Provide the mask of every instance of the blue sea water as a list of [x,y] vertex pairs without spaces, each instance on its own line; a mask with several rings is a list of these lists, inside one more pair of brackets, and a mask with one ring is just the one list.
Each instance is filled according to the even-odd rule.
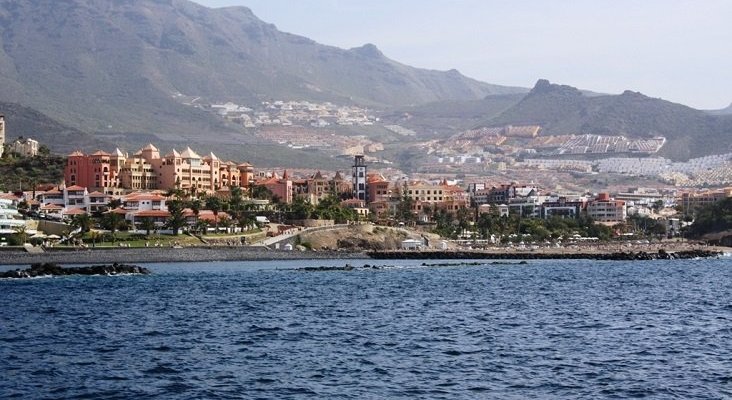
[[[0,398],[89,399],[232,399],[247,398],[278,399],[495,398],[508,399],[625,398],[689,399],[730,398],[732,387],[732,259],[625,262],[567,261],[531,261],[527,264],[421,267],[421,261],[338,261],[241,262],[146,265],[155,273],[149,276],[67,277],[0,281]],[[288,268],[325,265],[391,264],[390,268],[349,271],[305,272]]]

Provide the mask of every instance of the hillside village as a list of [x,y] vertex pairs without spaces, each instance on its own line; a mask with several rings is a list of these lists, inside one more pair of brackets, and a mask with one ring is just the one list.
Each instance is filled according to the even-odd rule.
[[[427,233],[436,233],[448,240],[487,240],[493,244],[525,240],[533,242],[562,239],[541,226],[556,220],[592,221],[590,225],[576,226],[575,232],[591,232],[606,239],[623,235],[645,237],[650,234],[671,237],[681,235],[696,209],[732,196],[731,188],[692,190],[628,188],[611,192],[576,192],[527,183],[527,179],[497,182],[473,176],[460,179],[424,174],[409,175],[397,170],[370,165],[363,154],[355,154],[350,171],[271,170],[259,168],[243,160],[223,160],[211,152],[202,156],[190,147],[163,153],[154,144],[148,144],[132,154],[118,149],[88,153],[76,151],[66,156],[63,178],[56,182],[37,182],[27,190],[6,192],[1,195],[0,236],[8,243],[21,232],[25,238],[56,236],[69,238],[75,233],[88,234],[92,220],[107,231],[179,233],[184,232],[200,235],[236,235],[239,244],[245,242],[248,234],[260,231],[260,238],[285,234],[304,227],[369,222],[380,225],[409,226]],[[615,158],[592,161],[548,159],[527,159],[510,164],[517,172],[568,171],[585,173],[662,174],[685,184],[684,176],[706,177],[705,184],[728,178],[712,175],[712,171],[729,169],[731,155],[720,155],[673,164],[658,158]],[[32,138],[10,143],[4,159],[36,157],[38,145]],[[523,129],[520,136],[536,139],[539,128]],[[496,224],[503,218],[518,224],[515,231],[507,221],[500,229]],[[0,116],[0,138],[5,139],[5,120]],[[540,225],[521,223],[521,219],[541,221]],[[68,228],[34,222],[52,221]],[[28,146],[29,152],[19,151],[18,143]]]

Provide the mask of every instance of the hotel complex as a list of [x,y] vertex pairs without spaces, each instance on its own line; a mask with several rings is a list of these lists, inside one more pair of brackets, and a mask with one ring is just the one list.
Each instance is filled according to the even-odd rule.
[[178,189],[207,193],[230,187],[248,187],[253,179],[253,168],[251,164],[245,163],[237,164],[230,161],[221,161],[213,152],[203,158],[188,147],[181,153],[175,150],[162,157],[155,146],[148,144],[130,157],[116,148],[112,154],[100,151],[87,155],[78,151],[69,155],[64,173],[66,185],[75,185],[105,192],[116,188],[137,190],[144,189],[148,190],[159,189],[163,190]]

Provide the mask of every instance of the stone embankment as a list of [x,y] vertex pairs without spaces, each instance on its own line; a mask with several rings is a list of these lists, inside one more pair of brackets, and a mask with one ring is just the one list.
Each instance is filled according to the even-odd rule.
[[67,264],[89,264],[123,262],[128,263],[204,262],[209,261],[251,261],[313,259],[347,259],[368,258],[364,253],[356,252],[330,251],[297,251],[271,250],[265,247],[249,246],[209,246],[211,247],[157,248],[126,248],[66,249],[54,248],[40,254],[32,254],[18,250],[14,251],[0,250],[0,265],[19,265],[48,262]]
[[84,267],[63,267],[54,263],[37,263],[26,269],[18,269],[0,273],[0,278],[28,278],[48,276],[88,275],[106,275],[137,274],[146,275],[152,273],[146,268],[134,265],[120,264],[115,263],[106,265],[96,265]]
[[669,252],[662,249],[657,252],[634,251],[605,253],[581,252],[506,252],[462,251],[375,251],[367,252],[368,256],[375,259],[496,259],[500,260],[549,259],[579,259],[627,261],[636,260],[659,260],[706,258],[722,256],[723,252],[712,250],[688,250]]

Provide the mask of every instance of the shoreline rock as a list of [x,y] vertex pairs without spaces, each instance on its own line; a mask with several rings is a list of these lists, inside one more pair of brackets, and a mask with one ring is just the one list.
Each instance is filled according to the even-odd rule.
[[18,269],[0,273],[0,278],[30,278],[48,276],[91,275],[103,275],[110,276],[124,274],[132,274],[147,275],[151,273],[149,269],[135,265],[120,264],[116,263],[104,265],[95,265],[84,267],[63,267],[55,263],[35,263],[26,269]]
[[504,260],[525,260],[576,259],[599,260],[627,261],[644,260],[661,260],[680,259],[711,258],[723,255],[721,251],[703,250],[686,250],[671,252],[661,249],[657,252],[635,251],[604,253],[530,253],[526,252],[494,253],[479,251],[375,251],[367,252],[368,256],[375,259],[481,259]]

